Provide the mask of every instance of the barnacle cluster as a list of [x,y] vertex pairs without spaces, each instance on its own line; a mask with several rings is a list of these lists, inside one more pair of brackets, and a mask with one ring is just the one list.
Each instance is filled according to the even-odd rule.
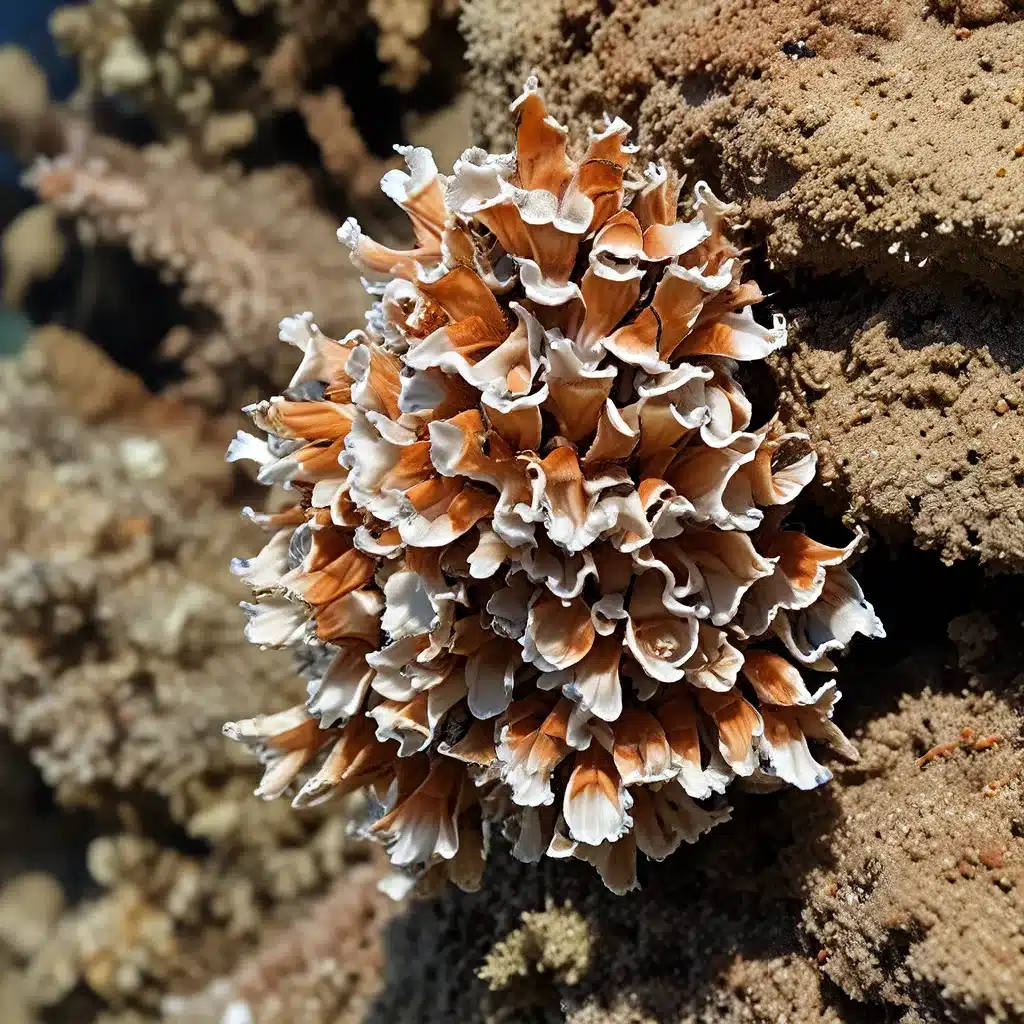
[[473,147],[443,176],[426,149],[403,150],[410,171],[385,174],[381,188],[411,217],[416,247],[402,252],[374,243],[350,220],[339,231],[375,300],[364,328],[335,341],[318,330],[310,312],[282,321],[281,338],[302,350],[302,361],[285,393],[246,410],[267,440],[240,433],[228,456],[256,460],[260,481],[290,487],[299,502],[275,514],[248,513],[271,533],[260,555],[233,565],[258,596],[246,609],[251,642],[299,650],[309,678],[306,704],[225,726],[228,734],[253,746],[267,766],[258,794],[277,797],[303,776],[293,801],[300,808],[365,786],[370,817],[363,831],[386,842],[392,863],[414,877],[447,875],[466,889],[479,885],[491,825],[501,825],[521,860],[573,856],[592,863],[615,892],[636,886],[636,851],[660,860],[729,816],[719,796],[736,776],[765,786],[815,787],[831,776],[809,750],[808,740],[823,741],[848,757],[856,753],[830,717],[839,694],[832,680],[808,688],[800,670],[826,673],[856,633],[881,637],[882,627],[845,564],[861,543],[830,548],[782,525],[788,507],[815,474],[815,455],[774,417],[758,426],[736,374],[740,362],[761,359],[787,340],[782,317],[764,327],[751,312],[763,293],[741,277],[745,261],[725,233],[732,208],[698,182],[689,219],[677,217],[680,185],[662,166],[650,165],[641,180],[628,180],[627,124],[610,119],[578,162],[567,156],[567,132],[547,115],[533,79],[512,107],[518,124],[515,153],[495,156]]

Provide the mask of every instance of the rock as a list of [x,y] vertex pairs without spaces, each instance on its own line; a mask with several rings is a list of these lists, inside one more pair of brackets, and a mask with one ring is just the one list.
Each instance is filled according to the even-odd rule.
[[0,891],[0,942],[4,943],[20,958],[26,959],[34,954],[46,939],[47,934],[62,913],[64,905],[64,895],[61,886],[53,876],[38,872],[27,872],[8,881]]
[[752,254],[780,278],[771,302],[792,320],[792,347],[775,360],[776,380],[790,402],[790,423],[812,433],[835,504],[893,540],[907,537],[953,561],[972,558],[1004,571],[1024,566],[1020,461],[1024,348],[1016,320],[1024,273],[1024,91],[1016,64],[1024,42],[1024,23],[1003,0],[893,0],[884,4],[810,0],[725,0],[716,4],[542,0],[524,7],[501,0],[471,0],[465,14],[478,126],[493,142],[504,143],[505,106],[519,93],[525,75],[536,70],[551,110],[580,140],[608,109],[632,123],[641,161],[656,154],[691,179],[702,178],[743,207]]
[[1024,42],[1024,23],[999,20],[966,36],[955,28],[956,8],[982,5],[893,0],[889,3],[729,0],[711,6],[679,0],[628,0],[610,9],[595,0],[510,5],[500,0],[474,0],[465,17],[479,105],[478,118],[490,134],[500,134],[502,106],[518,93],[525,73],[536,68],[552,110],[578,132],[608,109],[635,125],[642,158],[654,154],[745,204],[754,234],[766,241],[768,259],[785,272],[866,272],[895,286],[946,277],[984,283],[996,291],[1020,290],[1024,265],[1024,163],[1014,151],[1024,140],[1024,99],[1017,62]]

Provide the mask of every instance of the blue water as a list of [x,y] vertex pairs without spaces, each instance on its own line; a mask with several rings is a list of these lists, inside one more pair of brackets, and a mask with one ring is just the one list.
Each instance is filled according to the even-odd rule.
[[[60,55],[49,33],[47,25],[49,14],[61,4],[60,0],[0,0],[0,44],[17,44],[28,50],[47,74],[52,95],[59,99],[66,98],[74,88],[76,75],[74,61]],[[0,184],[12,185],[16,183],[21,170],[12,155],[0,149]]]
[[[0,0],[0,45],[16,44],[29,51],[47,75],[51,95],[58,99],[65,99],[74,88],[76,78],[75,61],[59,54],[48,29],[48,16],[60,4],[59,0]],[[25,314],[0,307],[0,358],[12,357],[23,348],[32,324]],[[0,147],[0,187],[14,202],[15,208],[29,204],[34,199],[20,187],[19,181],[23,168],[11,153]],[[5,201],[5,209],[11,204]]]
[[0,359],[17,355],[25,345],[33,325],[27,316],[21,313],[0,307]]

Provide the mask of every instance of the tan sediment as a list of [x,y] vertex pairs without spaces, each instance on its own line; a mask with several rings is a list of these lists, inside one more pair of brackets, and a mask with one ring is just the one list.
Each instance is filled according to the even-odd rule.
[[893,542],[912,535],[918,545],[936,550],[946,562],[975,557],[993,568],[1020,571],[1024,562],[1024,372],[1007,370],[998,357],[1009,353],[1018,336],[1012,310],[983,300],[952,299],[921,293],[850,302],[834,301],[792,310],[791,345],[773,361],[789,420],[809,432],[821,460],[822,495],[849,511],[849,518],[875,528]]
[[770,4],[741,0],[712,4],[626,2],[605,15],[599,2],[546,2],[515,10],[498,0],[476,0],[464,15],[482,117],[494,135],[500,133],[500,101],[513,96],[514,83],[526,68],[538,69],[555,112],[579,131],[605,109],[615,109],[636,126],[643,156],[654,154],[746,201],[755,234],[766,240],[768,257],[786,271],[805,268],[813,273],[869,268],[874,276],[899,286],[940,276],[984,280],[999,291],[1014,287],[999,276],[1021,270],[1019,241],[1024,227],[1024,167],[1015,151],[1024,138],[1024,95],[1014,68],[1024,35],[1024,24],[996,24],[959,39],[952,24],[922,14],[922,5],[906,0],[885,4],[791,0]]
[[1024,94],[1015,68],[1024,38],[1014,5],[990,2],[886,3],[729,0],[720,4],[549,2],[522,8],[496,0],[474,0],[465,12],[479,122],[486,133],[500,134],[502,110],[524,70],[537,70],[550,95],[554,113],[579,133],[613,107],[636,126],[643,156],[657,152],[691,178],[704,177],[742,203],[749,218],[748,240],[780,277],[775,299],[794,319],[793,347],[774,363],[796,423],[804,424],[821,447],[824,473],[859,522],[939,550],[947,561],[973,557],[1002,570],[1021,566],[1018,392],[1024,349],[1015,326],[1024,224]]

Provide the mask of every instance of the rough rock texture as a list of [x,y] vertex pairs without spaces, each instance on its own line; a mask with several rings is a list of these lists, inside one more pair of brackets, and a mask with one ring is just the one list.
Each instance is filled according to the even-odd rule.
[[[712,836],[647,872],[644,891],[617,898],[595,889],[581,870],[562,864],[541,874],[500,857],[490,868],[481,894],[451,894],[413,907],[390,930],[389,981],[371,1021],[569,1020],[574,1024],[776,1024],[780,1021],[856,1024],[1018,1020],[1024,1009],[1024,946],[1020,930],[1024,863],[1020,668],[1020,623],[997,627],[994,618],[973,614],[950,624],[960,655],[951,644],[915,646],[889,670],[866,664],[846,672],[852,694],[861,686],[859,764],[837,768],[837,782],[821,792],[780,794],[771,814],[758,817],[746,806]],[[591,939],[587,967],[573,983],[553,971],[530,976],[531,1005],[509,1004],[507,991],[488,993],[479,968],[499,962],[508,972],[508,948],[524,910],[541,910],[551,900],[572,902],[565,928],[547,931],[555,949],[583,916]],[[532,963],[544,963],[544,950],[533,950]]]
[[[896,711],[872,720],[865,732],[860,765],[843,771],[842,812],[829,834],[794,855],[816,865],[806,874],[803,924],[812,947],[819,947],[823,972],[854,999],[910,1007],[925,1019],[1016,1020],[1024,1016],[1024,808],[1021,676],[1018,653],[1003,670],[1011,687],[1001,695],[985,692],[977,675],[967,681],[973,693],[923,692],[902,697]],[[978,616],[952,622],[951,631],[963,647],[987,648],[1005,642],[990,620]]]
[[773,363],[790,423],[809,432],[820,459],[820,481],[833,489],[832,502],[849,509],[852,520],[872,525],[893,542],[912,532],[920,546],[937,549],[947,563],[968,554],[994,566],[1021,571],[1024,561],[1024,371],[1008,372],[999,362],[1020,339],[1015,310],[980,299],[953,299],[930,292],[827,302],[791,309],[791,344]]
[[939,18],[924,17],[918,0],[865,4],[850,0],[787,0],[769,5],[750,0],[599,3],[591,0],[556,0],[515,8],[501,0],[476,0],[465,15],[478,87],[488,95],[486,128],[501,133],[500,100],[513,97],[526,69],[538,67],[555,111],[580,128],[580,118],[615,110],[637,127],[642,152],[661,155],[747,202],[755,230],[768,241],[768,257],[788,269],[805,268],[815,273],[865,268],[894,285],[946,276],[986,277],[998,288],[1015,287],[999,277],[1022,268],[1019,241],[1024,230],[1024,165],[1016,148],[1024,142],[1024,98],[1016,65],[1024,38],[1024,24],[1000,24],[965,34]]
[[[469,918],[487,937],[468,945],[439,987],[449,1014],[475,1020],[473,1006],[490,997],[473,973],[516,927],[519,913],[569,899],[591,928],[590,967],[578,985],[536,984],[536,1019],[589,1024],[809,1022],[847,1024],[1015,1021],[1024,1015],[1024,942],[1020,931],[1024,821],[1020,596],[1016,581],[980,583],[978,565],[1018,573],[1024,566],[1024,422],[1021,411],[1024,353],[1018,322],[1024,201],[1024,99],[1016,66],[1024,37],[1019,5],[1001,0],[859,3],[842,0],[604,2],[550,0],[522,7],[507,0],[471,0],[465,12],[478,128],[503,144],[503,111],[528,72],[537,71],[556,115],[580,134],[607,109],[625,112],[645,153],[667,152],[677,171],[707,180],[744,204],[753,256],[777,274],[774,302],[790,319],[790,346],[771,361],[788,422],[809,432],[822,462],[816,499],[881,533],[896,559],[876,547],[866,579],[891,636],[868,661],[844,665],[839,725],[857,733],[860,763],[840,768],[824,793],[779,795],[770,821],[757,826],[741,814],[694,849],[648,871],[644,892],[611,902],[593,894],[564,867],[536,880],[493,868],[486,894],[418,907],[392,931],[397,956],[431,923],[456,943]],[[955,569],[899,546],[908,536]],[[384,995],[379,1019],[403,1019]],[[946,640],[933,629],[955,615]]]
[[929,0],[925,9],[958,26],[986,25],[1001,21],[1013,21],[1024,17],[1024,12],[1020,7],[1019,0]]
[[[676,168],[743,202],[750,224],[750,242],[780,276],[778,302],[799,320],[795,349],[826,392],[793,381],[794,358],[779,361],[782,388],[794,393],[794,418],[828,446],[840,503],[853,504],[860,520],[883,528],[910,527],[919,543],[941,549],[944,558],[980,557],[995,568],[1022,565],[1014,488],[1021,412],[1013,405],[1024,349],[1012,320],[1024,272],[1024,99],[1018,67],[1024,32],[1017,5],[998,1],[863,4],[849,0],[790,0],[769,4],[748,0],[599,3],[588,0],[548,0],[524,6],[504,0],[472,0],[464,14],[480,130],[504,144],[504,109],[529,71],[538,71],[555,114],[579,134],[606,110],[616,110],[634,125],[642,154],[663,153]],[[885,453],[888,464],[881,477],[864,458],[873,449]],[[882,334],[903,351],[881,361]],[[844,317],[822,298],[849,299]],[[942,367],[934,391],[923,380]],[[945,510],[965,507],[955,524]]]

